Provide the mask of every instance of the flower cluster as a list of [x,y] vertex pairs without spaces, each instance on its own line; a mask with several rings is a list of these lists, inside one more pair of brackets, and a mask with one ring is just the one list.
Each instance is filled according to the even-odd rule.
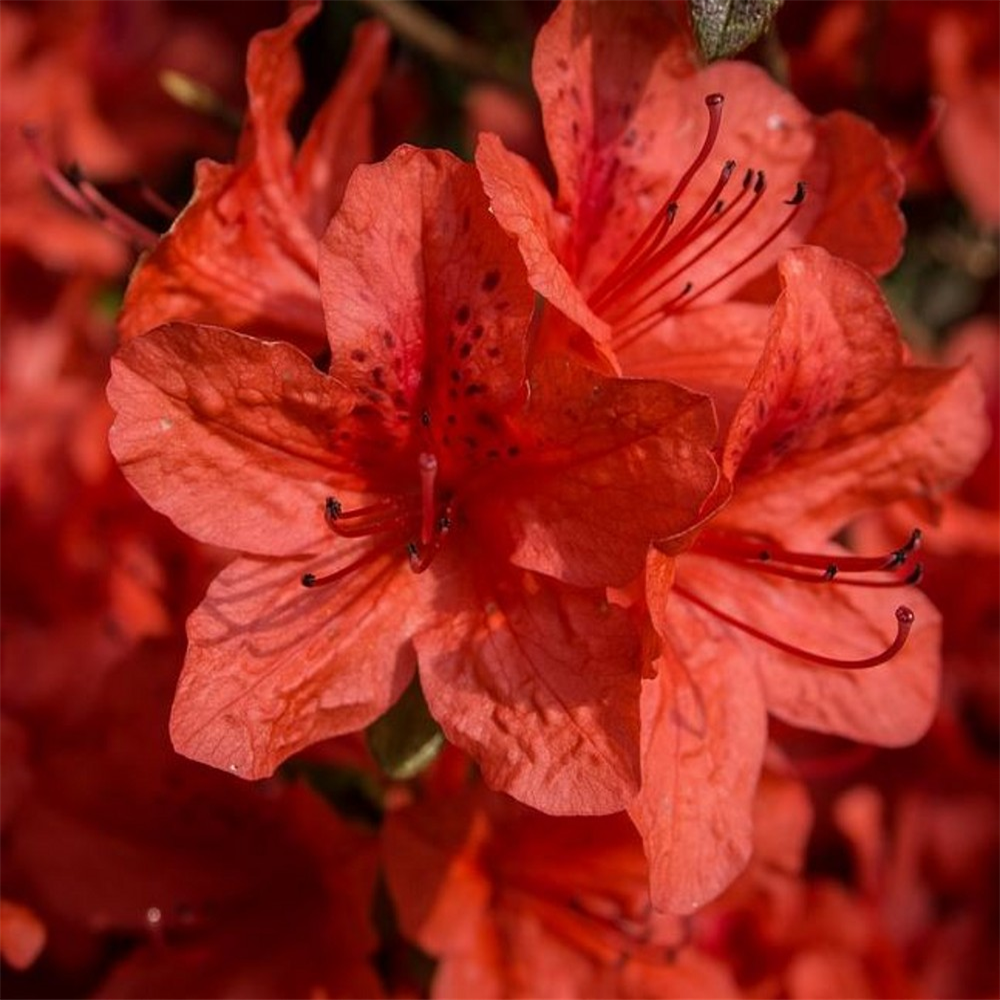
[[[20,204],[4,216],[5,487],[4,706],[5,881],[0,952],[38,990],[95,990],[104,996],[802,996],[983,988],[917,942],[955,940],[978,956],[987,919],[936,938],[935,907],[952,892],[976,897],[968,866],[992,858],[998,834],[980,742],[998,729],[985,704],[996,678],[980,658],[999,596],[984,582],[957,643],[954,576],[986,580],[997,559],[995,323],[956,337],[945,364],[925,360],[905,342],[880,282],[904,255],[904,164],[871,123],[847,110],[814,115],[758,65],[734,60],[702,65],[680,6],[649,0],[560,0],[536,35],[531,71],[542,115],[538,141],[481,98],[471,156],[394,140],[405,128],[390,26],[360,21],[334,86],[313,100],[305,55],[332,8],[308,2],[247,41],[247,109],[230,162],[198,161],[189,203],[177,213],[144,185],[129,194],[59,167],[63,115],[109,159],[89,168],[114,181],[163,163],[165,134],[125,128],[112,144],[101,75],[70,84],[53,53],[63,44],[81,65],[108,40],[101,8],[66,35],[21,8],[5,7],[5,125],[19,158],[4,161]],[[224,132],[232,68],[210,59],[167,77],[183,98],[164,122],[213,151]],[[194,30],[202,41],[240,31],[220,22],[161,31],[151,65]],[[112,327],[101,295],[140,249]],[[967,831],[956,845],[939,812]]]

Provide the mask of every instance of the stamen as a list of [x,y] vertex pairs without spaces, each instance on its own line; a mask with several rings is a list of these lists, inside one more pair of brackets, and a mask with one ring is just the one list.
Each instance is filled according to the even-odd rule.
[[896,637],[888,647],[880,653],[866,658],[851,660],[828,656],[803,649],[785,642],[758,629],[753,626],[734,617],[707,602],[681,585],[674,584],[674,592],[730,625],[783,652],[818,665],[850,670],[868,669],[886,663],[898,654],[904,646],[916,617],[909,607],[901,605],[895,611],[897,626]]
[[74,178],[69,177],[60,170],[42,148],[39,129],[26,125],[21,131],[43,178],[66,203],[101,224],[114,235],[143,249],[149,249],[157,243],[159,236],[154,231],[143,225],[107,200],[92,183],[82,176]]
[[[766,188],[766,179],[763,171],[757,171],[751,200],[729,224],[692,257],[686,260],[660,281],[656,286],[643,296],[643,300],[647,300],[681,276],[683,272],[705,257],[733,232],[759,203]],[[631,344],[672,312],[680,300],[689,294],[693,287],[689,281],[683,291],[666,302],[640,316],[617,325],[615,333],[615,346],[618,351]],[[754,171],[749,169],[744,178],[742,190],[723,213],[712,217],[693,237],[689,242],[693,244],[730,213],[749,190]]]
[[[643,285],[655,277],[656,272],[693,242],[704,230],[698,231],[703,219],[710,214],[718,203],[719,196],[728,183],[735,168],[735,160],[726,162],[714,187],[698,209],[679,232],[666,243],[633,268],[601,296],[594,295],[587,301],[591,308],[613,323],[615,311],[633,310],[661,290],[666,283],[667,278],[641,295],[637,295]],[[710,216],[708,225],[718,221],[719,213]]]
[[328,526],[333,533],[343,538],[356,538],[383,532],[391,529],[404,527],[411,519],[415,511],[415,500],[402,497],[391,497],[382,499],[372,504],[346,511],[335,497],[326,497],[324,515]]
[[722,274],[700,289],[697,294],[685,303],[685,307],[689,306],[694,300],[701,297],[742,268],[777,239],[792,222],[798,214],[805,200],[806,194],[806,186],[804,182],[798,181],[796,187],[796,191],[794,195],[783,203],[792,208],[784,220],[758,245]]
[[[740,560],[781,563],[790,566],[827,570],[831,564],[831,556],[790,550],[774,544],[745,536],[715,531],[702,533],[694,546],[695,550],[732,561]],[[911,554],[919,548],[922,537],[921,529],[914,529],[905,544],[887,555],[871,557],[842,555],[836,558],[837,572],[891,571],[903,565]]]
[[662,208],[656,213],[630,249],[592,293],[590,301],[596,301],[606,296],[609,289],[617,283],[640,256],[653,248],[662,240],[676,215],[678,199],[708,157],[716,141],[721,124],[724,95],[715,92],[704,99],[709,116],[708,129],[701,148],[687,170],[678,181]]
[[385,555],[401,544],[401,539],[397,538],[373,547],[347,565],[329,574],[318,576],[312,573],[304,573],[301,578],[301,585],[306,588],[324,586],[343,579],[358,569],[378,558]]

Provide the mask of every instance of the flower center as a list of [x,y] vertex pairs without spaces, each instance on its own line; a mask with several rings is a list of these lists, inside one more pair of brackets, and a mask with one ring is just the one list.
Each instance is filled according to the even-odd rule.
[[[794,551],[748,536],[709,530],[700,535],[691,551],[723,559],[763,573],[811,585],[880,588],[916,585],[922,577],[923,567],[918,563],[911,568],[907,565],[911,555],[919,548],[922,533],[915,528],[906,544],[887,554],[874,557],[845,556],[832,560],[829,556]],[[847,659],[807,650],[789,643],[727,613],[682,584],[674,584],[674,592],[732,626],[775,648],[813,664],[843,669],[867,669],[887,662],[895,657],[904,646],[915,619],[913,611],[903,604],[895,608],[896,636],[882,652],[858,659]]]
[[324,514],[328,527],[336,536],[347,539],[370,537],[375,543],[357,559],[327,575],[304,574],[301,579],[302,585],[309,588],[337,582],[377,558],[395,550],[406,551],[413,571],[418,574],[427,569],[440,549],[444,537],[451,528],[451,503],[439,497],[437,489],[438,461],[432,452],[421,452],[418,458],[420,493],[403,493],[384,497],[368,505],[348,510],[334,497],[326,497]]
[[759,243],[732,262],[723,253],[721,270],[698,287],[684,277],[687,271],[722,245],[760,205],[767,189],[766,175],[760,170],[746,169],[739,191],[727,202],[723,196],[732,179],[737,162],[728,160],[707,197],[676,232],[673,227],[681,216],[680,198],[703,166],[715,144],[721,124],[724,96],[715,92],[705,98],[709,116],[708,129],[701,148],[664,203],[626,253],[590,294],[587,305],[613,327],[613,344],[616,350],[624,349],[669,316],[684,309],[744,267],[777,239],[799,213],[806,194],[804,182],[799,181],[793,196],[783,203],[790,210]]

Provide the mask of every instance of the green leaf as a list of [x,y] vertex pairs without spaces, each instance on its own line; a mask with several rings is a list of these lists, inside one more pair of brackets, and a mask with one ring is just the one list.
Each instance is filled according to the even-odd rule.
[[443,734],[429,712],[417,676],[398,701],[382,716],[368,728],[366,735],[369,749],[382,770],[393,780],[407,780],[414,777],[432,763],[444,744]]
[[765,32],[784,0],[690,0],[690,13],[696,38],[702,54],[708,62],[732,56],[748,46]]

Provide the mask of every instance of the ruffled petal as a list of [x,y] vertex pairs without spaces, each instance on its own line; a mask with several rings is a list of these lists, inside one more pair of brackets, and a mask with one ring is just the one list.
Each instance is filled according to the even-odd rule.
[[610,328],[588,306],[582,293],[563,262],[568,259],[569,218],[554,210],[552,198],[532,165],[516,154],[506,150],[498,137],[490,134],[481,134],[476,148],[476,164],[496,219],[517,241],[532,287],[565,316],[584,329],[599,343],[606,343],[610,337]]
[[647,580],[648,599],[662,646],[657,675],[642,682],[642,788],[629,812],[642,836],[649,864],[653,905],[670,912],[690,913],[720,893],[745,866],[753,845],[752,809],[766,742],[766,712],[760,682],[754,668],[754,652],[743,636],[701,609],[669,593],[674,561],[655,552],[650,558]]
[[515,564],[582,586],[623,585],[641,572],[649,543],[680,533],[695,523],[719,476],[711,451],[715,436],[715,416],[709,399],[666,382],[602,378],[569,362],[552,359],[538,365],[532,373],[530,400],[520,432],[524,475],[530,478],[530,487],[519,490],[515,479],[496,498],[493,517],[508,520],[515,547],[511,559]]
[[304,588],[301,576],[308,571],[319,577],[346,567],[370,550],[367,543],[336,542],[334,552],[319,559],[277,560],[239,558],[219,575],[188,622],[188,651],[173,706],[170,730],[175,749],[186,756],[249,779],[269,776],[288,756],[320,740],[361,729],[383,714],[402,693],[414,674],[415,658],[406,638],[423,620],[431,587],[411,572],[403,554],[389,553],[367,560],[333,584]]
[[223,329],[173,323],[127,343],[113,361],[108,396],[117,414],[109,436],[111,449],[132,484],[152,506],[171,517],[183,530],[205,542],[267,556],[313,551],[325,535],[323,504],[333,482],[352,484],[331,446],[334,432],[347,421],[354,403],[353,394],[318,370],[291,344],[264,343]]
[[638,789],[638,739],[639,643],[637,631],[624,611],[608,604],[602,592],[575,589],[530,573],[472,577],[455,571],[439,591],[437,621],[414,636],[422,685],[431,711],[447,737],[477,760],[489,785],[545,812],[556,814],[600,814],[623,809]]
[[230,167],[203,160],[197,167],[194,197],[168,233],[140,265],[129,286],[118,326],[126,340],[168,321],[181,319],[227,326],[263,338],[288,340],[315,354],[325,347],[325,329],[317,281],[318,239],[336,208],[351,170],[371,155],[371,98],[382,74],[388,38],[385,27],[374,22],[359,26],[350,58],[336,87],[318,113],[297,157],[287,121],[303,87],[295,40],[320,9],[318,4],[298,7],[284,25],[254,37],[247,57],[248,123],[241,138],[237,162]]
[[971,371],[907,367],[897,327],[874,281],[862,270],[815,247],[791,251],[781,264],[785,289],[772,318],[770,335],[759,365],[729,431],[723,458],[723,472],[737,478],[736,496],[718,523],[732,529],[759,532],[776,531],[808,515],[818,536],[825,537],[861,512],[906,496],[934,498],[967,475],[986,446],[988,429],[981,405],[981,392]]
[[[523,390],[528,325],[535,303],[516,247],[490,213],[475,169],[448,153],[403,146],[382,163],[358,168],[350,180],[341,208],[324,237],[321,261],[321,285],[333,358],[332,371],[378,405],[390,405],[406,422],[425,409],[432,428],[443,428],[449,415],[450,437],[456,448],[474,429],[484,405],[492,413],[520,399]],[[437,432],[438,441],[445,444],[443,431]]]

